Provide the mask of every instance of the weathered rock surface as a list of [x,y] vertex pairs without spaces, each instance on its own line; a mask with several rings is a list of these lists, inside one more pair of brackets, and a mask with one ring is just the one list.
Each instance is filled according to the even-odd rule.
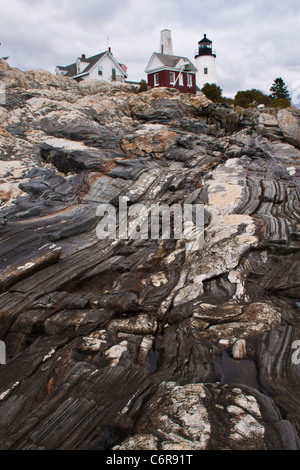
[[[96,81],[77,82],[41,71],[21,72],[0,61],[0,78],[6,84],[6,104],[0,106],[0,339],[6,343],[7,362],[0,366],[0,449],[179,449],[183,450],[242,449],[300,449],[299,362],[296,348],[300,348],[299,197],[300,158],[297,111],[239,110],[213,104],[203,96],[183,95],[172,89],[156,89],[137,94],[129,87],[114,86]],[[98,239],[96,228],[101,218],[97,211],[99,204],[112,204],[118,213],[119,197],[127,197],[128,207],[141,202],[148,210],[152,204],[204,204],[204,243],[195,251],[187,238]]]
[[[153,397],[149,400],[147,409],[139,420],[139,424],[135,435],[126,439],[122,444],[113,448],[123,450],[154,450],[158,448],[164,450],[238,450],[295,449],[299,448],[299,442],[290,423],[282,419],[271,399],[252,389],[245,387],[241,388],[235,387],[221,386],[217,384],[189,384],[181,387],[172,382],[162,383]],[[277,443],[274,447],[274,438]]]
[[300,149],[300,111],[296,108],[290,108],[288,109],[284,109],[279,111],[277,117],[278,123],[283,133],[286,140]]

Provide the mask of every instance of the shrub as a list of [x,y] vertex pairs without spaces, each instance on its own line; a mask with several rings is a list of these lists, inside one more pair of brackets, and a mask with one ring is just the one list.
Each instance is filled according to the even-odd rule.
[[290,100],[285,98],[279,98],[275,100],[274,99],[273,105],[274,107],[279,108],[286,108],[290,106],[291,104]]
[[150,88],[149,87],[147,83],[144,79],[142,79],[139,84],[139,86],[136,90],[136,93],[138,93],[146,91]]
[[218,86],[219,85],[206,83],[203,87],[202,86],[201,92],[205,94],[206,97],[215,103],[219,103],[223,102],[222,93],[222,89]]
[[235,94],[234,102],[235,106],[238,106],[246,108],[252,106],[256,106],[260,104],[264,104],[266,106],[270,106],[272,105],[272,101],[270,97],[262,92],[262,91],[255,89],[251,89],[253,90],[238,91],[236,95]]

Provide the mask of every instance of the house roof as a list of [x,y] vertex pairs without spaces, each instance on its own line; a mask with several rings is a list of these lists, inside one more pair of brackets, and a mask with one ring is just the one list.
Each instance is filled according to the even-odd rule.
[[182,61],[186,62],[189,64],[191,73],[192,72],[197,72],[197,69],[190,60],[186,57],[170,55],[155,52],[152,56],[146,69],[146,71],[152,70],[149,67],[152,61],[152,58],[155,56],[159,59],[162,64],[162,66],[168,68],[168,67],[173,69],[179,68],[179,62]]
[[[66,71],[68,72],[64,75],[67,77],[76,77],[74,76],[85,74],[89,72],[93,66],[95,66],[99,60],[107,54],[109,53],[108,51],[104,51],[104,52],[98,54],[91,57],[82,59],[83,63],[88,63],[86,67],[78,74],[77,75],[76,62],[67,66],[56,66],[61,70]],[[117,63],[115,59],[111,56],[113,60]],[[123,70],[125,77],[127,76]],[[119,67],[121,67],[119,63]]]

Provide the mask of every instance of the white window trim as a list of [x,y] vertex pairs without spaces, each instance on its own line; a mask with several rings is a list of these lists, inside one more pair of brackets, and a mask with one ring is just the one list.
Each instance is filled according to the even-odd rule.
[[184,86],[184,82],[183,75],[181,72],[179,76],[179,82],[178,80],[179,86]]
[[[175,72],[169,72],[170,74],[170,85],[174,85],[175,83]],[[172,76],[172,80],[171,78]]]
[[154,75],[154,86],[159,86],[159,75],[160,74],[156,73]]
[[193,74],[187,74],[187,85],[188,87],[192,87],[193,86],[192,75]]

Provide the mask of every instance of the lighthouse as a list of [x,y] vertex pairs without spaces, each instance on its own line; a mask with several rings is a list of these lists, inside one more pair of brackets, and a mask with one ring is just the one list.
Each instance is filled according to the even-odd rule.
[[212,84],[218,84],[216,68],[216,55],[215,51],[212,47],[212,41],[207,38],[205,33],[203,39],[198,42],[198,49],[195,54],[196,63],[196,67],[198,70],[196,79],[198,88],[201,90],[203,86],[207,83]]

